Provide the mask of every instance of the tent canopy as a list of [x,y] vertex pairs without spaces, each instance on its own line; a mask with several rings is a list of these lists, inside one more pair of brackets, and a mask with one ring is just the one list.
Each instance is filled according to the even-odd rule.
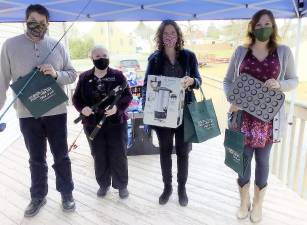
[[148,21],[168,19],[181,20],[215,20],[244,19],[249,18],[257,11],[264,8],[272,11],[276,18],[298,18],[307,15],[307,0],[115,0],[46,0],[42,3],[42,1],[24,0],[0,0],[0,22],[19,22],[24,21],[24,13],[26,8],[29,4],[43,4],[48,8],[51,14],[50,21],[74,21],[80,12],[89,1],[89,4],[80,16],[79,21]]

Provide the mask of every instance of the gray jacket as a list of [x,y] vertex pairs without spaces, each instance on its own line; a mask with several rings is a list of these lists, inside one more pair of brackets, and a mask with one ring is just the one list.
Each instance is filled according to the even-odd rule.
[[[289,91],[296,88],[298,84],[298,78],[296,74],[295,65],[293,55],[289,47],[282,45],[277,47],[277,52],[281,69],[278,78],[281,87],[280,90],[284,92]],[[235,51],[232,57],[223,83],[224,87],[224,91],[226,96],[231,86],[235,79],[239,76],[239,72],[240,66],[242,62],[248,51],[247,47],[239,46]],[[280,110],[274,118],[273,121],[273,141],[277,142],[281,140],[282,134],[286,124],[286,115],[284,106],[282,106]]]
[[[18,78],[27,74],[37,66],[41,64],[43,60],[53,47],[57,41],[47,36],[42,40],[37,43],[35,43],[29,39],[26,34],[23,34],[6,40],[2,47],[0,59],[0,110],[3,106],[6,99],[6,92],[9,87],[10,80],[16,81]],[[63,86],[74,82],[77,76],[76,72],[72,66],[70,60],[68,53],[64,49],[63,45],[59,44],[48,58],[45,64],[52,64],[58,75],[57,82],[63,89]],[[30,113],[23,105],[18,99],[14,106],[17,112],[18,118],[33,117]],[[64,102],[62,104],[54,108],[42,116],[56,115],[59,114],[66,113],[66,106]]]

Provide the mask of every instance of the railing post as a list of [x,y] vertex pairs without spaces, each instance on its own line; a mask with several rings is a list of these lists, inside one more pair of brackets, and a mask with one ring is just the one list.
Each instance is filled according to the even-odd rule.
[[[278,176],[284,184],[285,182],[286,184],[286,177],[288,165],[289,151],[289,138],[290,134],[292,136],[293,129],[292,125],[288,124],[285,133],[284,137],[282,141],[282,144],[280,156],[280,166]],[[290,129],[290,133],[289,131]]]
[[281,143],[277,143],[279,144],[274,144],[273,156],[272,163],[273,164],[272,167],[272,173],[277,176],[278,175],[279,163],[280,147],[279,147]]
[[[296,123],[297,119],[295,116],[293,119],[293,125],[292,129],[290,142],[289,147],[289,158],[287,176],[287,183],[290,188],[293,188],[293,180],[295,169],[295,164],[297,156],[297,152],[298,146],[296,145],[298,141],[295,140],[297,140],[296,135],[297,128]],[[301,123],[299,124],[301,125]],[[300,127],[301,130],[301,126]]]
[[304,180],[304,176],[306,163],[307,157],[306,148],[304,148],[304,146],[303,142],[305,134],[304,132],[305,124],[305,120],[302,126],[303,127],[302,130],[304,130],[300,133],[299,142],[299,146],[298,150],[296,166],[294,180],[295,178],[295,184],[297,185],[294,185],[295,189],[301,195],[303,190]]

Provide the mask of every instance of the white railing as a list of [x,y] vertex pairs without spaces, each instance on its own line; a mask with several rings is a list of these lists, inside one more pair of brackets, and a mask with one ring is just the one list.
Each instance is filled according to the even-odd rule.
[[[271,160],[272,169],[272,173],[278,177],[282,182],[305,198],[307,199],[307,133],[305,133],[307,117],[307,104],[296,103],[294,107],[294,113],[293,122],[287,125],[284,136],[280,144],[274,146],[273,152]],[[285,107],[289,109],[289,102],[287,102]]]
[[[307,199],[307,132],[305,132],[307,125],[307,104],[296,103],[294,109],[294,114],[293,123],[288,125],[282,142],[274,145],[270,160],[271,173],[278,177],[281,181],[304,198]],[[226,101],[223,89],[222,79],[207,77],[203,77],[203,88],[207,98],[212,98],[215,108],[222,134],[226,126],[227,120],[226,115],[229,105]],[[289,110],[289,102],[286,102],[286,109]]]

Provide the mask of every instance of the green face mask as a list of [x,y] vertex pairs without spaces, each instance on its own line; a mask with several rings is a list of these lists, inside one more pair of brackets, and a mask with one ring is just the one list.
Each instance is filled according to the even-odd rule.
[[254,34],[257,40],[258,40],[262,42],[268,41],[269,40],[271,35],[273,32],[273,28],[271,27],[263,27],[265,28],[261,28],[254,30]]

